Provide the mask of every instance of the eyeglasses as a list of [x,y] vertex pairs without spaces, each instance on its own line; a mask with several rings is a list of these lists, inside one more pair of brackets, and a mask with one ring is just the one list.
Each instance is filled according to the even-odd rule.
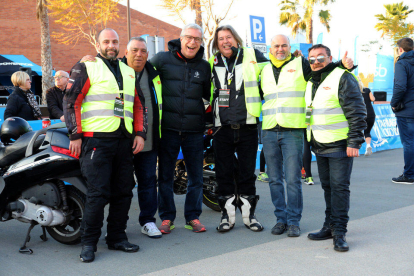
[[308,59],[310,64],[314,64],[317,60],[320,64],[321,63],[325,62],[326,58],[327,58],[329,57],[321,56],[317,56],[319,57],[314,58],[316,57],[311,57]]
[[200,43],[202,42],[202,38],[198,37],[194,37],[189,35],[184,35],[184,37],[187,41],[191,42],[194,38],[194,40],[196,43]]
[[60,80],[62,78],[67,78],[64,76],[55,76],[54,79],[56,80]]

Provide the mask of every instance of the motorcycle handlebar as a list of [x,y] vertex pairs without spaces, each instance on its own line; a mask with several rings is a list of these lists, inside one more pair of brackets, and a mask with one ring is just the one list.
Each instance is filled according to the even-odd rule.
[[41,129],[35,132],[35,133],[31,139],[26,149],[25,157],[31,156],[33,153],[33,146],[38,137],[42,134],[45,134],[48,130],[53,129],[65,128],[66,126],[65,122],[61,122],[61,123],[54,124],[49,126],[49,127]]

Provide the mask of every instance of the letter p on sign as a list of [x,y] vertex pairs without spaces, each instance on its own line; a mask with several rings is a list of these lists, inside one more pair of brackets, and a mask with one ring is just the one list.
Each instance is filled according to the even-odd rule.
[[264,17],[250,16],[251,37],[252,44],[253,43],[261,43],[266,44],[265,31]]

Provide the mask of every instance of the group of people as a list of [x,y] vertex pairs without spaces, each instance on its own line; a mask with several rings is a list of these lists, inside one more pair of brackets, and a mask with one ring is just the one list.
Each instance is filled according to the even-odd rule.
[[[205,127],[205,107],[203,99],[211,103],[215,130],[213,141],[221,218],[217,227],[217,232],[229,232],[234,226],[237,207],[241,210],[244,226],[256,232],[264,229],[254,213],[260,197],[256,194],[255,177],[259,115],[263,116],[263,148],[268,170],[271,198],[275,208],[276,223],[270,232],[278,236],[286,232],[289,237],[299,237],[303,204],[301,173],[305,138],[309,142],[316,157],[326,204],[325,219],[321,231],[307,235],[310,240],[322,240],[333,238],[334,250],[349,251],[346,239],[350,193],[350,179],[354,157],[359,156],[359,150],[364,140],[367,113],[363,97],[356,78],[352,73],[353,61],[345,55],[341,61],[333,63],[330,49],[322,44],[313,45],[309,50],[309,58],[292,55],[289,38],[284,35],[276,35],[271,39],[270,62],[257,50],[243,47],[243,41],[231,25],[220,26],[215,32],[213,43],[213,55],[209,61],[204,60],[203,29],[195,24],[188,24],[182,30],[180,38],[169,42],[168,51],[158,53],[149,62],[146,41],[139,37],[133,37],[129,42],[123,58],[119,60],[119,37],[115,30],[107,28],[98,33],[96,47],[99,53],[96,57],[86,56],[72,68],[66,87],[58,86],[50,93],[56,97],[64,95],[61,113],[53,113],[66,122],[69,133],[71,153],[79,156],[82,173],[88,185],[88,190],[82,227],[82,241],[81,262],[94,261],[104,217],[104,206],[109,203],[109,209],[106,242],[109,249],[135,253],[140,247],[129,242],[125,231],[134,187],[133,168],[138,181],[139,219],[142,232],[152,238],[159,238],[164,234],[169,234],[175,227],[176,212],[173,189],[175,163],[181,147],[188,175],[188,185],[184,208],[185,228],[197,233],[206,231],[206,227],[199,221],[202,212],[203,134]],[[162,222],[157,228],[155,217],[157,209]],[[239,170],[235,173],[234,163],[235,153],[238,160]],[[157,157],[159,168],[157,193],[156,180]],[[63,73],[54,78],[58,81],[68,77]]]

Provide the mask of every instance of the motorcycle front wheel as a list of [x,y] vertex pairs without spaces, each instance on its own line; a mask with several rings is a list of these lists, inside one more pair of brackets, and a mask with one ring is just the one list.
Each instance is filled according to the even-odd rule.
[[46,227],[49,234],[57,241],[63,244],[72,245],[80,243],[81,239],[81,231],[80,231],[82,219],[83,219],[85,206],[85,196],[73,186],[66,186],[67,192],[67,201],[69,209],[72,212],[70,220],[67,225],[61,225]]

